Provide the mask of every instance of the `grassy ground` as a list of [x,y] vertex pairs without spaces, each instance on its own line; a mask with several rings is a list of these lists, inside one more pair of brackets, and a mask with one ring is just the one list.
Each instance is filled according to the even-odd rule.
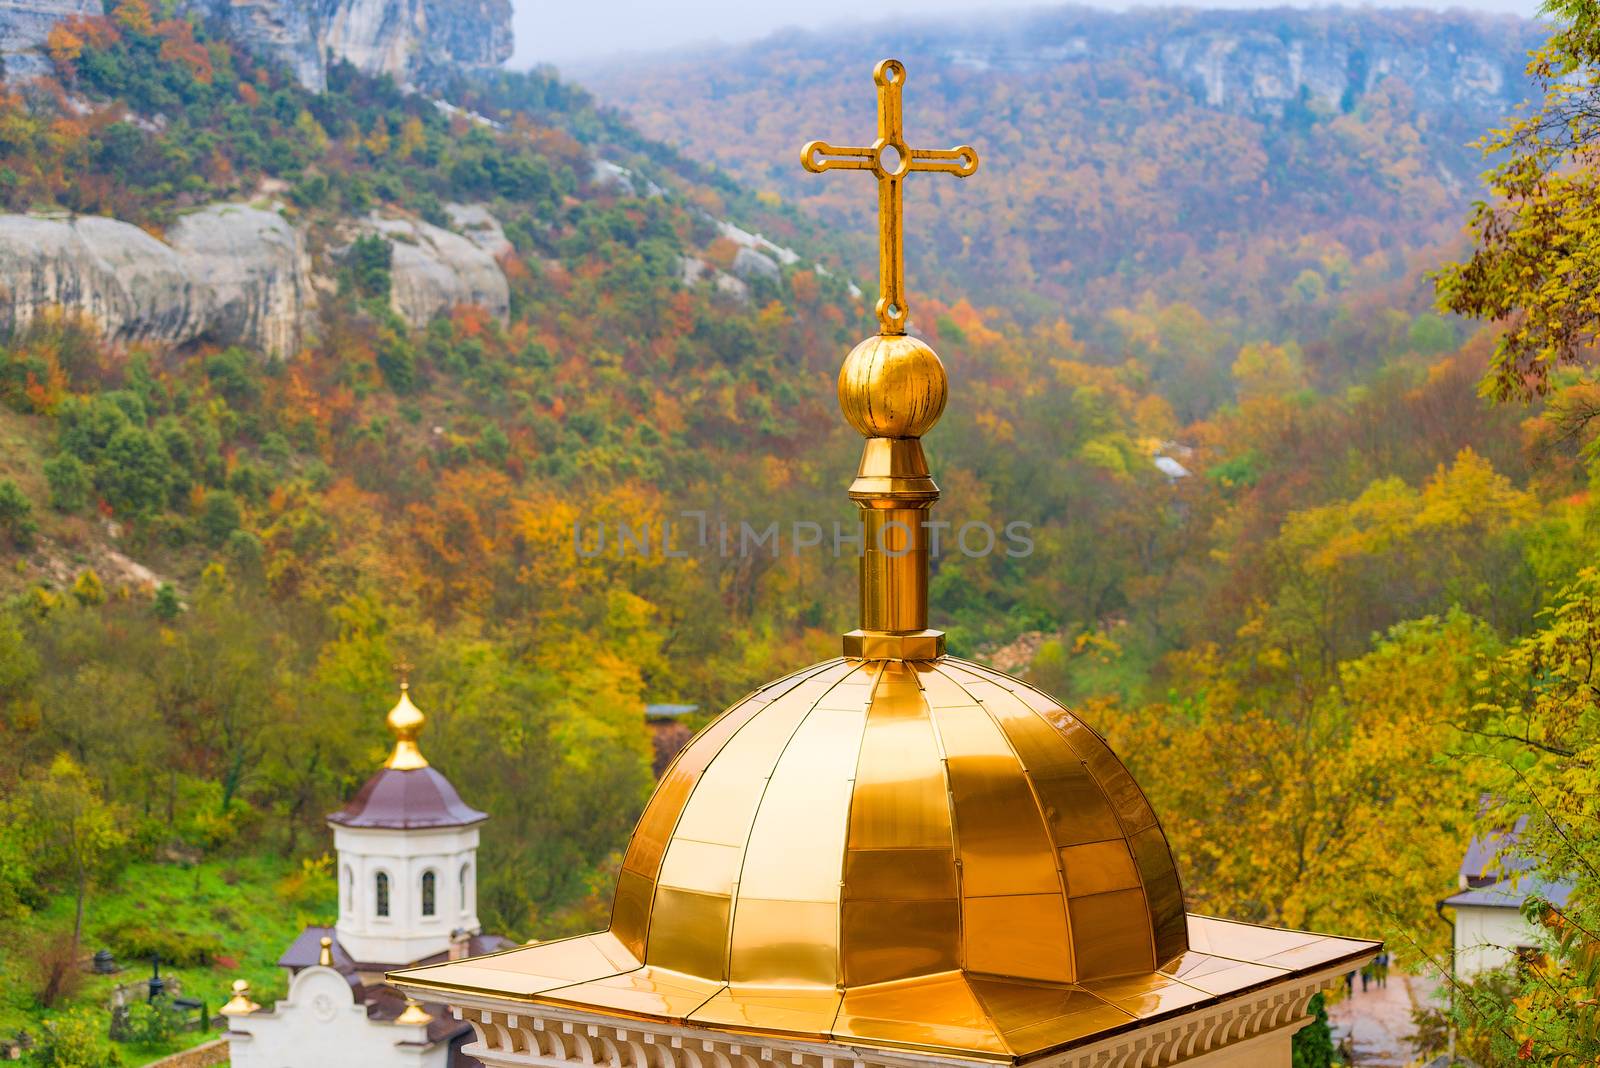
[[[284,994],[284,980],[274,963],[303,924],[332,922],[336,901],[332,880],[279,857],[268,856],[206,861],[192,865],[136,863],[123,870],[113,885],[89,898],[82,949],[85,955],[107,945],[105,934],[127,923],[216,938],[223,954],[213,965],[161,970],[180,979],[183,996],[203,1000],[213,1014],[226,1001],[233,980],[247,978],[256,1001],[266,1004]],[[65,1009],[89,1007],[110,1023],[106,1007],[114,987],[149,977],[149,962],[118,959],[124,970],[116,976],[83,975],[81,988],[50,1011],[37,1004],[38,966],[30,947],[53,932],[71,932],[73,899],[63,894],[37,913],[0,934],[0,1037],[10,1039],[20,1027],[38,1035],[42,1022]],[[120,1046],[126,1065],[143,1065],[179,1049],[216,1037],[216,1033],[185,1032],[168,1044],[150,1048]]]

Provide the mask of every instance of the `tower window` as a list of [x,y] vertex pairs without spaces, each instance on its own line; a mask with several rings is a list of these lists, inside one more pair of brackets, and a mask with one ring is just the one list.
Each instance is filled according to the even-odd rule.
[[345,905],[348,912],[354,912],[354,901],[355,889],[352,871],[350,865],[344,865],[342,869]]
[[436,877],[434,871],[428,871],[423,874],[421,882],[421,904],[422,915],[430,917],[436,915]]
[[470,864],[463,864],[459,871],[460,891],[460,910],[464,916],[471,911],[471,899],[469,894]]
[[376,902],[376,915],[380,917],[388,917],[390,913],[390,889],[388,874],[380,872],[375,876]]

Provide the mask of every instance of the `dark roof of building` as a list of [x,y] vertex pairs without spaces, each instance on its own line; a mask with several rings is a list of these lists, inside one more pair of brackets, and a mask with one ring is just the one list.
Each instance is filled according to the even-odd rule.
[[[391,1022],[405,1010],[406,996],[381,982],[357,988],[357,1000],[365,1004],[368,1019]],[[470,1025],[453,1017],[445,1003],[422,1002],[423,1009],[433,1017],[426,1027],[428,1045],[449,1040],[459,1034],[470,1030]]]
[[[277,962],[278,966],[296,971],[320,963],[321,937],[332,938],[330,949],[334,969],[348,976],[361,972],[380,974],[397,966],[393,963],[355,961],[337,940],[336,928],[312,925],[304,928]],[[500,935],[479,933],[470,936],[462,956],[481,956],[515,946],[515,942]],[[450,957],[447,950],[415,961],[406,962],[405,966],[420,966],[445,962]]]
[[[513,941],[497,934],[477,934],[471,936],[462,956],[475,957],[492,953],[518,945]],[[408,966],[422,966],[428,964],[442,963],[450,959],[447,950],[415,962]]]
[[1465,886],[1472,887],[1484,886],[1496,882],[1503,874],[1529,870],[1535,866],[1535,861],[1516,853],[1516,846],[1527,824],[1527,816],[1519,816],[1512,827],[1473,836],[1458,871]]
[[334,968],[342,973],[348,974],[358,969],[357,965],[339,943],[333,927],[306,926],[277,961],[278,967],[297,970],[319,964],[321,950],[320,939],[327,936],[333,940],[330,948]]
[[1559,908],[1565,907],[1575,886],[1568,881],[1553,881],[1533,876],[1525,876],[1465,890],[1445,899],[1443,905],[1455,907],[1465,906],[1519,910],[1527,899],[1538,896]]
[[447,778],[430,765],[407,770],[384,768],[374,775],[344,808],[328,817],[330,823],[351,827],[399,829],[441,828],[473,825],[487,818],[487,814],[467,805]]
[[682,703],[653,703],[645,705],[645,718],[649,721],[673,720],[699,711],[699,705]]
[[[1520,842],[1528,823],[1528,817],[1522,814],[1512,825],[1475,836],[1469,844],[1459,870],[1461,891],[1443,900],[1440,905],[1520,910],[1527,899],[1537,896],[1560,908],[1565,907],[1573,890],[1572,882],[1564,879],[1552,880],[1534,873],[1539,866],[1537,860],[1520,851]],[[1480,816],[1489,809],[1486,798]]]

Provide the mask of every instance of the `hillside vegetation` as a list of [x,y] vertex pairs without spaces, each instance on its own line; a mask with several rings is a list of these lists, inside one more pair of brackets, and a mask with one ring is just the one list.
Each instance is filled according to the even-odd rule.
[[[106,212],[158,231],[191,207],[226,198],[274,203],[307,234],[323,275],[309,341],[288,359],[203,342],[171,350],[99,344],[92,323],[48,316],[0,345],[0,921],[61,961],[112,938],[147,864],[216,872],[269,853],[291,866],[268,874],[285,940],[310,906],[330,813],[381,761],[398,664],[409,660],[428,755],[492,821],[485,826],[479,910],[490,929],[526,939],[603,924],[618,851],[651,785],[642,704],[660,699],[720,709],[762,681],[835,653],[854,621],[854,559],[790,548],[793,522],[853,523],[845,493],[860,447],[833,407],[841,356],[872,326],[840,269],[855,253],[796,211],[658,145],[548,73],[463,80],[447,89],[454,111],[341,68],[315,96],[195,23],[157,18],[141,0],[125,0],[53,38],[54,76],[0,98],[0,184],[8,209]],[[1225,190],[1181,207],[1174,183],[1073,192],[1140,249],[1123,259],[1019,209],[1004,221],[1027,242],[988,229],[1003,189],[1058,186],[1068,158],[1045,155],[1033,169],[991,150],[986,177],[924,197],[914,248],[966,248],[913,299],[916,325],[950,367],[953,399],[927,445],[950,522],[1030,523],[1031,555],[944,553],[934,573],[933,614],[959,655],[984,657],[1072,701],[1123,753],[1147,789],[1178,852],[1191,911],[1392,938],[1414,960],[1445,937],[1432,904],[1451,890],[1482,791],[1497,783],[1483,765],[1537,671],[1569,671],[1592,631],[1600,519],[1593,432],[1558,417],[1587,382],[1573,367],[1553,376],[1547,408],[1491,407],[1476,396],[1495,342],[1425,308],[1416,252],[1460,219],[1414,112],[1369,94],[1328,115],[1310,107],[1267,183],[1270,209],[1249,205],[1232,164],[1275,123],[1204,106],[1122,58],[1037,71],[1060,92],[1091,76],[1131,88],[1071,123],[1151,116],[1229,153],[1164,157]],[[340,229],[373,209],[447,222],[450,202],[486,203],[508,235],[509,321],[465,305],[413,330],[390,307],[394,246]],[[975,131],[1003,82],[970,83],[911,53],[913,130]],[[715,280],[739,258],[727,218],[793,246],[798,258],[730,287]],[[31,1003],[8,1002],[0,1027],[72,1004],[43,968],[17,964]],[[798,103],[832,137],[871,126],[839,96]],[[781,550],[719,548],[719,523],[785,531]],[[1010,269],[1008,255],[1064,264],[1082,247],[1082,274]],[[683,109],[734,114],[768,90],[730,82],[725,106]],[[1034,134],[1058,109],[1019,100],[1014,128]],[[1289,196],[1305,182],[1354,190],[1350,205]],[[870,204],[866,188],[835,175],[817,195]],[[618,549],[617,526],[653,531],[654,552]],[[254,934],[232,953],[248,974],[271,939]],[[866,65],[827,82],[862,103]],[[633,182],[600,181],[596,154],[630,170]],[[220,994],[233,972],[223,966],[191,980]],[[1279,285],[1310,270],[1306,301]],[[665,521],[686,556],[659,551]],[[1529,657],[1559,633],[1561,656]],[[714,268],[686,282],[686,258]]]

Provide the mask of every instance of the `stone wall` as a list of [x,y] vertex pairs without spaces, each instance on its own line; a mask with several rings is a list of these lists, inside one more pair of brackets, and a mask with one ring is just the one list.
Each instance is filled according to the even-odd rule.
[[229,1047],[226,1039],[217,1039],[150,1063],[146,1068],[210,1068],[229,1064]]

